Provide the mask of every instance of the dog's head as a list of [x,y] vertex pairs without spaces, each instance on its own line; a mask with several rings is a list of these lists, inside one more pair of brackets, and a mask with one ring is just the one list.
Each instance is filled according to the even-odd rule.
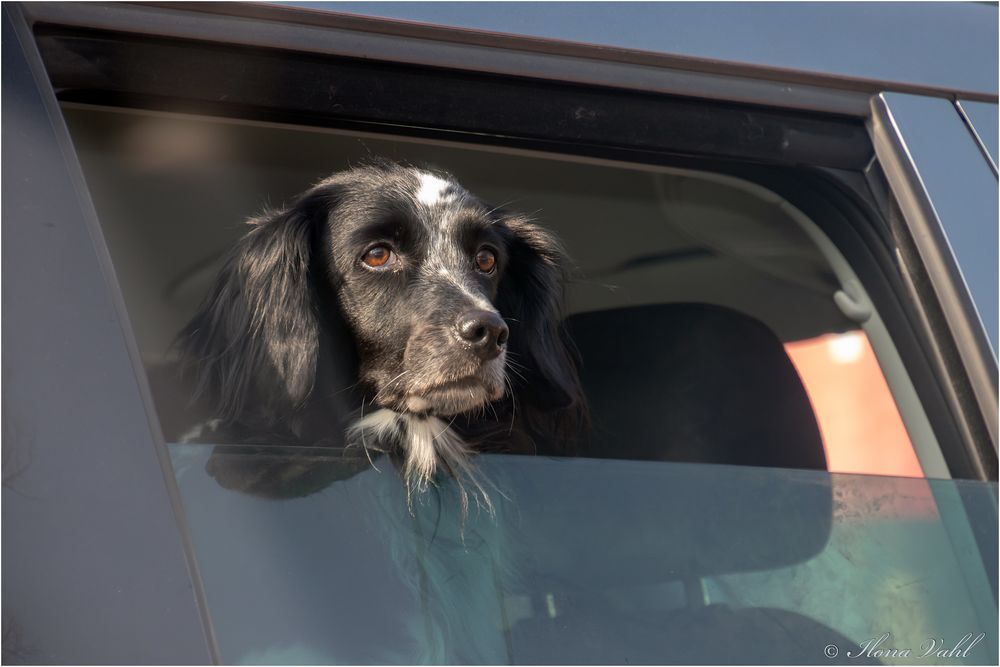
[[531,409],[568,409],[581,401],[576,372],[558,329],[564,255],[554,237],[522,216],[486,204],[448,176],[388,163],[379,163],[335,174],[299,196],[290,207],[252,221],[252,228],[233,250],[211,294],[180,339],[203,387],[218,399],[218,411],[223,419],[252,422],[286,420],[309,400],[323,399],[314,392],[324,333],[336,319],[346,323],[356,343],[359,376],[368,403],[397,411],[448,417],[475,412],[507,395]]

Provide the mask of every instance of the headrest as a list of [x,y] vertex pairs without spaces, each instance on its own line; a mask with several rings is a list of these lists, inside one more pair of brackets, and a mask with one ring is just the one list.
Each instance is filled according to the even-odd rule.
[[586,446],[589,457],[639,459],[826,470],[826,461],[822,441],[811,405],[800,379],[777,336],[758,320],[730,309],[706,304],[687,303],[647,306],[586,313],[568,319],[566,326],[582,357],[581,378],[590,404],[594,425],[593,434]]
[[[566,325],[582,359],[581,377],[590,405],[594,431],[585,446],[589,460],[552,460],[514,484],[528,486],[518,495],[525,536],[536,552],[537,577],[549,581],[560,568],[573,570],[572,580],[599,587],[636,585],[687,577],[775,568],[801,562],[822,551],[829,537],[832,518],[832,495],[821,438],[807,395],[779,339],[759,321],[730,309],[702,304],[671,304],[587,313],[570,318]],[[596,461],[592,459],[638,459],[639,461]]]

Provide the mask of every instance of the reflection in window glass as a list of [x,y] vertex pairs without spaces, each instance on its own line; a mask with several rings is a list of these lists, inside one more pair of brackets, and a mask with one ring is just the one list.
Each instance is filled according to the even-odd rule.
[[[391,464],[383,459],[357,473],[351,452],[175,445],[172,454],[224,660],[233,663],[612,663],[827,662],[831,645],[840,655],[833,663],[907,663],[933,640],[951,649],[968,634],[987,633],[963,655],[923,658],[924,663],[972,664],[997,661],[997,617],[989,577],[973,538],[959,529],[970,521],[984,525],[998,494],[995,484],[829,474],[825,472],[674,463],[497,456],[480,456],[479,467],[496,507],[495,515],[475,510],[463,519],[453,484],[446,482],[414,501],[411,512]],[[284,479],[278,501],[246,493],[247,485],[263,478]],[[996,563],[996,529],[981,542]],[[874,652],[888,649],[911,649],[911,659]]]

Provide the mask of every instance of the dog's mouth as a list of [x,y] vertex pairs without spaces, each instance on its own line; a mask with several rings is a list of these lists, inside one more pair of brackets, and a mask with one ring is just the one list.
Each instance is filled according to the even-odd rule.
[[459,379],[446,381],[424,389],[418,393],[407,395],[404,400],[407,411],[449,417],[479,408],[488,402],[501,398],[503,394],[503,383],[494,383],[477,376],[469,376]]

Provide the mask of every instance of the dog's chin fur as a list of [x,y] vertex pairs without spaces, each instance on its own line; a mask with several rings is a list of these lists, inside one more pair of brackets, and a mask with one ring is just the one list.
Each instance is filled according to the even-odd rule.
[[402,474],[407,488],[407,499],[411,499],[414,492],[424,492],[433,480],[439,469],[443,469],[458,483],[463,513],[468,511],[471,487],[472,500],[492,513],[493,507],[489,496],[477,478],[472,465],[471,448],[451,427],[449,423],[436,416],[395,411],[384,408],[364,416],[349,427],[347,435],[349,444],[362,446],[366,450],[384,451],[387,446],[394,446],[400,450],[403,456]]
[[485,410],[488,403],[502,398],[504,391],[503,380],[488,384],[477,378],[468,378],[444,383],[417,394],[404,397],[401,411],[422,415],[430,415],[438,417],[450,417]]
[[390,449],[403,455],[402,474],[406,485],[408,498],[425,490],[440,471],[457,480],[464,512],[467,511],[471,496],[476,503],[492,512],[492,502],[473,472],[472,461],[473,443],[466,442],[450,425],[456,417],[487,411],[489,403],[503,397],[505,384],[502,358],[499,364],[490,364],[496,372],[488,373],[489,377],[471,376],[449,381],[424,389],[418,394],[404,396],[394,405],[383,406],[353,423],[347,430],[347,441],[353,445],[360,445],[365,451]]

